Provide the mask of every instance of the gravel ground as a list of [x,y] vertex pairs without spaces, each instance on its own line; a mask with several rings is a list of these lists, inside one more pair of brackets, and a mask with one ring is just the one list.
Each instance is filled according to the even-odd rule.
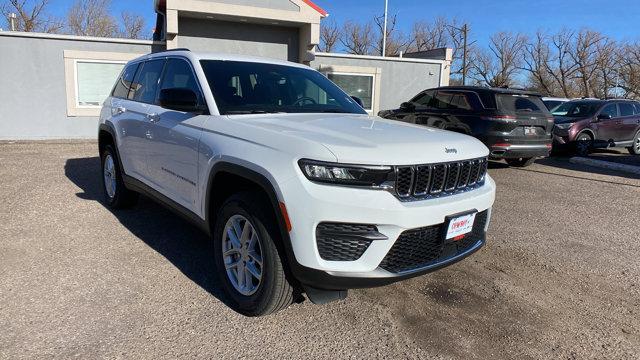
[[270,317],[252,319],[236,314],[220,301],[207,239],[190,225],[147,199],[131,210],[111,212],[100,203],[99,166],[95,143],[0,143],[0,359],[35,358],[273,358],[475,358],[479,359],[578,358],[636,359],[640,357],[640,178],[572,165],[562,159],[545,160],[526,169],[512,169],[495,162],[490,171],[499,188],[487,245],[471,258],[435,273],[382,288],[351,291],[347,300],[323,306],[301,303]]

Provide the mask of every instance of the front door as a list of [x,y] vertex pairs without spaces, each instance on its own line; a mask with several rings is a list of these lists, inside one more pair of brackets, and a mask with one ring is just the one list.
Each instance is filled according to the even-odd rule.
[[[618,134],[618,124],[620,120],[619,117],[618,107],[616,103],[606,105],[600,112],[600,115],[597,123],[596,140],[607,141],[611,140],[616,138]],[[602,118],[602,115],[606,115],[611,118]]]
[[[162,108],[158,105],[153,105],[148,115],[150,122],[150,143],[147,157],[149,174],[164,195],[190,210],[195,208],[197,198],[198,166],[198,148],[201,132],[201,127],[207,116]],[[204,104],[204,99],[191,65],[185,60],[181,58],[168,58],[164,73],[160,82],[159,90],[171,88],[188,88],[197,94],[200,102]]]

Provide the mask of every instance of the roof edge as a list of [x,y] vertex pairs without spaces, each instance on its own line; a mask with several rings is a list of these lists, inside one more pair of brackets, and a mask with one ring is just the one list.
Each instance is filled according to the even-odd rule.
[[319,13],[320,13],[322,17],[326,17],[329,16],[328,12],[310,0],[302,0],[302,1],[315,10]]

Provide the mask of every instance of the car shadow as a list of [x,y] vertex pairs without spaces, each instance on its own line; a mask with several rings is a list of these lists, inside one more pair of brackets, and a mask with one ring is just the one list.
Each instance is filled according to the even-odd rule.
[[[567,170],[570,170],[580,172],[587,174],[597,174],[629,179],[640,180],[640,175],[627,172],[596,167],[571,163],[568,156],[554,156],[536,160],[536,164]],[[614,181],[608,181],[592,178],[591,180],[601,182],[618,183]],[[521,170],[534,171],[531,169],[525,168]],[[584,177],[576,177],[582,179],[587,179]],[[606,159],[598,159],[600,160],[611,161]],[[630,184],[626,184],[624,185],[635,186]],[[570,175],[562,175],[566,177]]]
[[[114,210],[107,208],[130,232],[168,260],[186,276],[199,286],[226,304],[227,300],[218,281],[212,254],[213,250],[210,238],[195,226],[148,198],[141,196],[137,205],[130,209]],[[100,161],[98,157],[68,159],[65,164],[65,174],[67,178],[79,187],[83,191],[76,194],[79,198],[89,201],[97,201],[104,205],[100,177]]]

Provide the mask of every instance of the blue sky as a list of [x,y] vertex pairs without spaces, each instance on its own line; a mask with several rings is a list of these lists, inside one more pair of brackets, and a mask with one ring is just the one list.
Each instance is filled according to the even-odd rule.
[[[409,32],[413,22],[420,20],[427,20],[442,16],[467,21],[472,28],[471,36],[482,45],[492,33],[499,31],[519,31],[527,33],[534,33],[539,29],[555,31],[564,27],[577,29],[587,27],[600,31],[619,40],[640,40],[640,32],[638,24],[640,17],[640,0],[613,0],[607,1],[585,0],[409,0],[389,0],[389,14],[397,14],[400,27],[404,32]],[[384,0],[315,0],[315,2],[330,13],[330,17],[339,22],[349,19],[356,21],[364,21],[383,13]],[[149,30],[155,25],[155,19],[152,0],[113,0],[113,9],[117,14],[123,10],[129,10],[145,16]],[[74,0],[51,0],[50,11],[62,17]]]

